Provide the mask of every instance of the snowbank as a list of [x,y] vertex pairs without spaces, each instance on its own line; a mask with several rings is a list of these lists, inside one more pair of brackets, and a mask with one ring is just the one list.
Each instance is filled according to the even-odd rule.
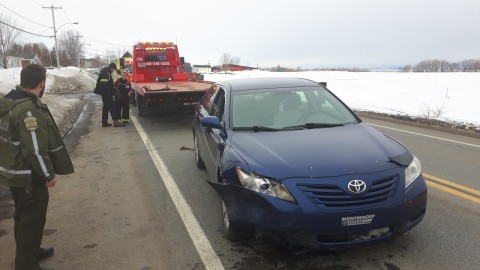
[[[61,133],[64,134],[68,131],[77,119],[84,106],[84,102],[76,98],[71,98],[61,94],[69,94],[91,92],[95,86],[96,80],[94,75],[74,67],[67,68],[47,70],[47,81],[45,93],[42,100],[49,108],[58,126]],[[21,68],[11,68],[13,69],[0,70],[0,94],[4,95],[14,88],[20,81],[20,74]]]

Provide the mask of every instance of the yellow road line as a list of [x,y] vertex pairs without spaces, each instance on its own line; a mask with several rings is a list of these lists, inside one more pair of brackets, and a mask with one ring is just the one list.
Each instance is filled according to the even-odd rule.
[[447,187],[428,180],[426,180],[427,185],[437,188],[444,191],[458,196],[463,198],[480,204],[480,199],[475,197]]
[[480,196],[480,191],[474,189],[461,185],[451,182],[441,178],[435,177],[437,176],[430,175],[426,173],[422,173],[424,177],[442,183],[442,184],[457,188],[458,189],[463,190],[476,195]]

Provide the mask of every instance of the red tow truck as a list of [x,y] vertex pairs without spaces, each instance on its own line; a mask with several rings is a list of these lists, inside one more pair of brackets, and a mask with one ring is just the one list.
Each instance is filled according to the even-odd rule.
[[212,86],[213,82],[199,81],[192,74],[184,71],[184,58],[180,57],[177,45],[171,42],[140,42],[133,46],[133,72],[130,76],[131,84],[134,91],[137,106],[138,116],[142,117],[150,115],[155,112],[176,112],[184,110],[191,111],[196,104],[203,96],[208,89]]

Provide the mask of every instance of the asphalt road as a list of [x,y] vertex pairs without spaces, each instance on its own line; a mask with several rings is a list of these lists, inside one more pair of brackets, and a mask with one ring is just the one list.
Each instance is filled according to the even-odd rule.
[[[480,260],[478,256],[480,228],[480,218],[479,197],[480,184],[477,177],[480,173],[480,143],[479,139],[395,123],[364,118],[364,120],[383,132],[396,138],[409,147],[420,159],[429,184],[429,200],[426,218],[421,224],[409,233],[393,241],[377,245],[326,252],[320,252],[297,255],[269,243],[255,241],[241,244],[232,244],[221,236],[220,199],[204,181],[208,174],[195,168],[191,151],[179,149],[193,149],[191,130],[191,115],[178,115],[174,116],[162,116],[151,119],[139,119],[140,123],[147,132],[180,190],[225,268],[230,269],[476,269],[480,268]],[[440,183],[456,192],[460,191],[469,196],[462,197],[434,186]],[[461,185],[452,187],[452,182]]]
[[[377,129],[403,142],[420,160],[429,185],[429,199],[425,219],[410,232],[392,241],[377,244],[323,252],[295,253],[266,241],[254,240],[244,243],[231,243],[222,235],[221,199],[206,182],[207,172],[195,168],[190,114],[168,115],[146,118],[136,118],[125,128],[100,128],[99,101],[90,101],[76,127],[66,139],[76,166],[76,173],[63,179],[51,194],[51,201],[44,242],[56,247],[56,255],[41,265],[64,269],[321,269],[404,269],[480,269],[480,260],[478,253],[480,246],[480,139],[391,122],[363,118]],[[8,218],[0,222],[0,269],[11,269],[13,257],[12,220]]]

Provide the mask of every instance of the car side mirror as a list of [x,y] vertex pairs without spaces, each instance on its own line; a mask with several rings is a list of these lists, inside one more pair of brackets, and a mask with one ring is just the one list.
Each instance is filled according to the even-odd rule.
[[201,119],[201,123],[202,127],[214,129],[222,129],[222,126],[220,121],[218,117],[214,116],[206,116]]

